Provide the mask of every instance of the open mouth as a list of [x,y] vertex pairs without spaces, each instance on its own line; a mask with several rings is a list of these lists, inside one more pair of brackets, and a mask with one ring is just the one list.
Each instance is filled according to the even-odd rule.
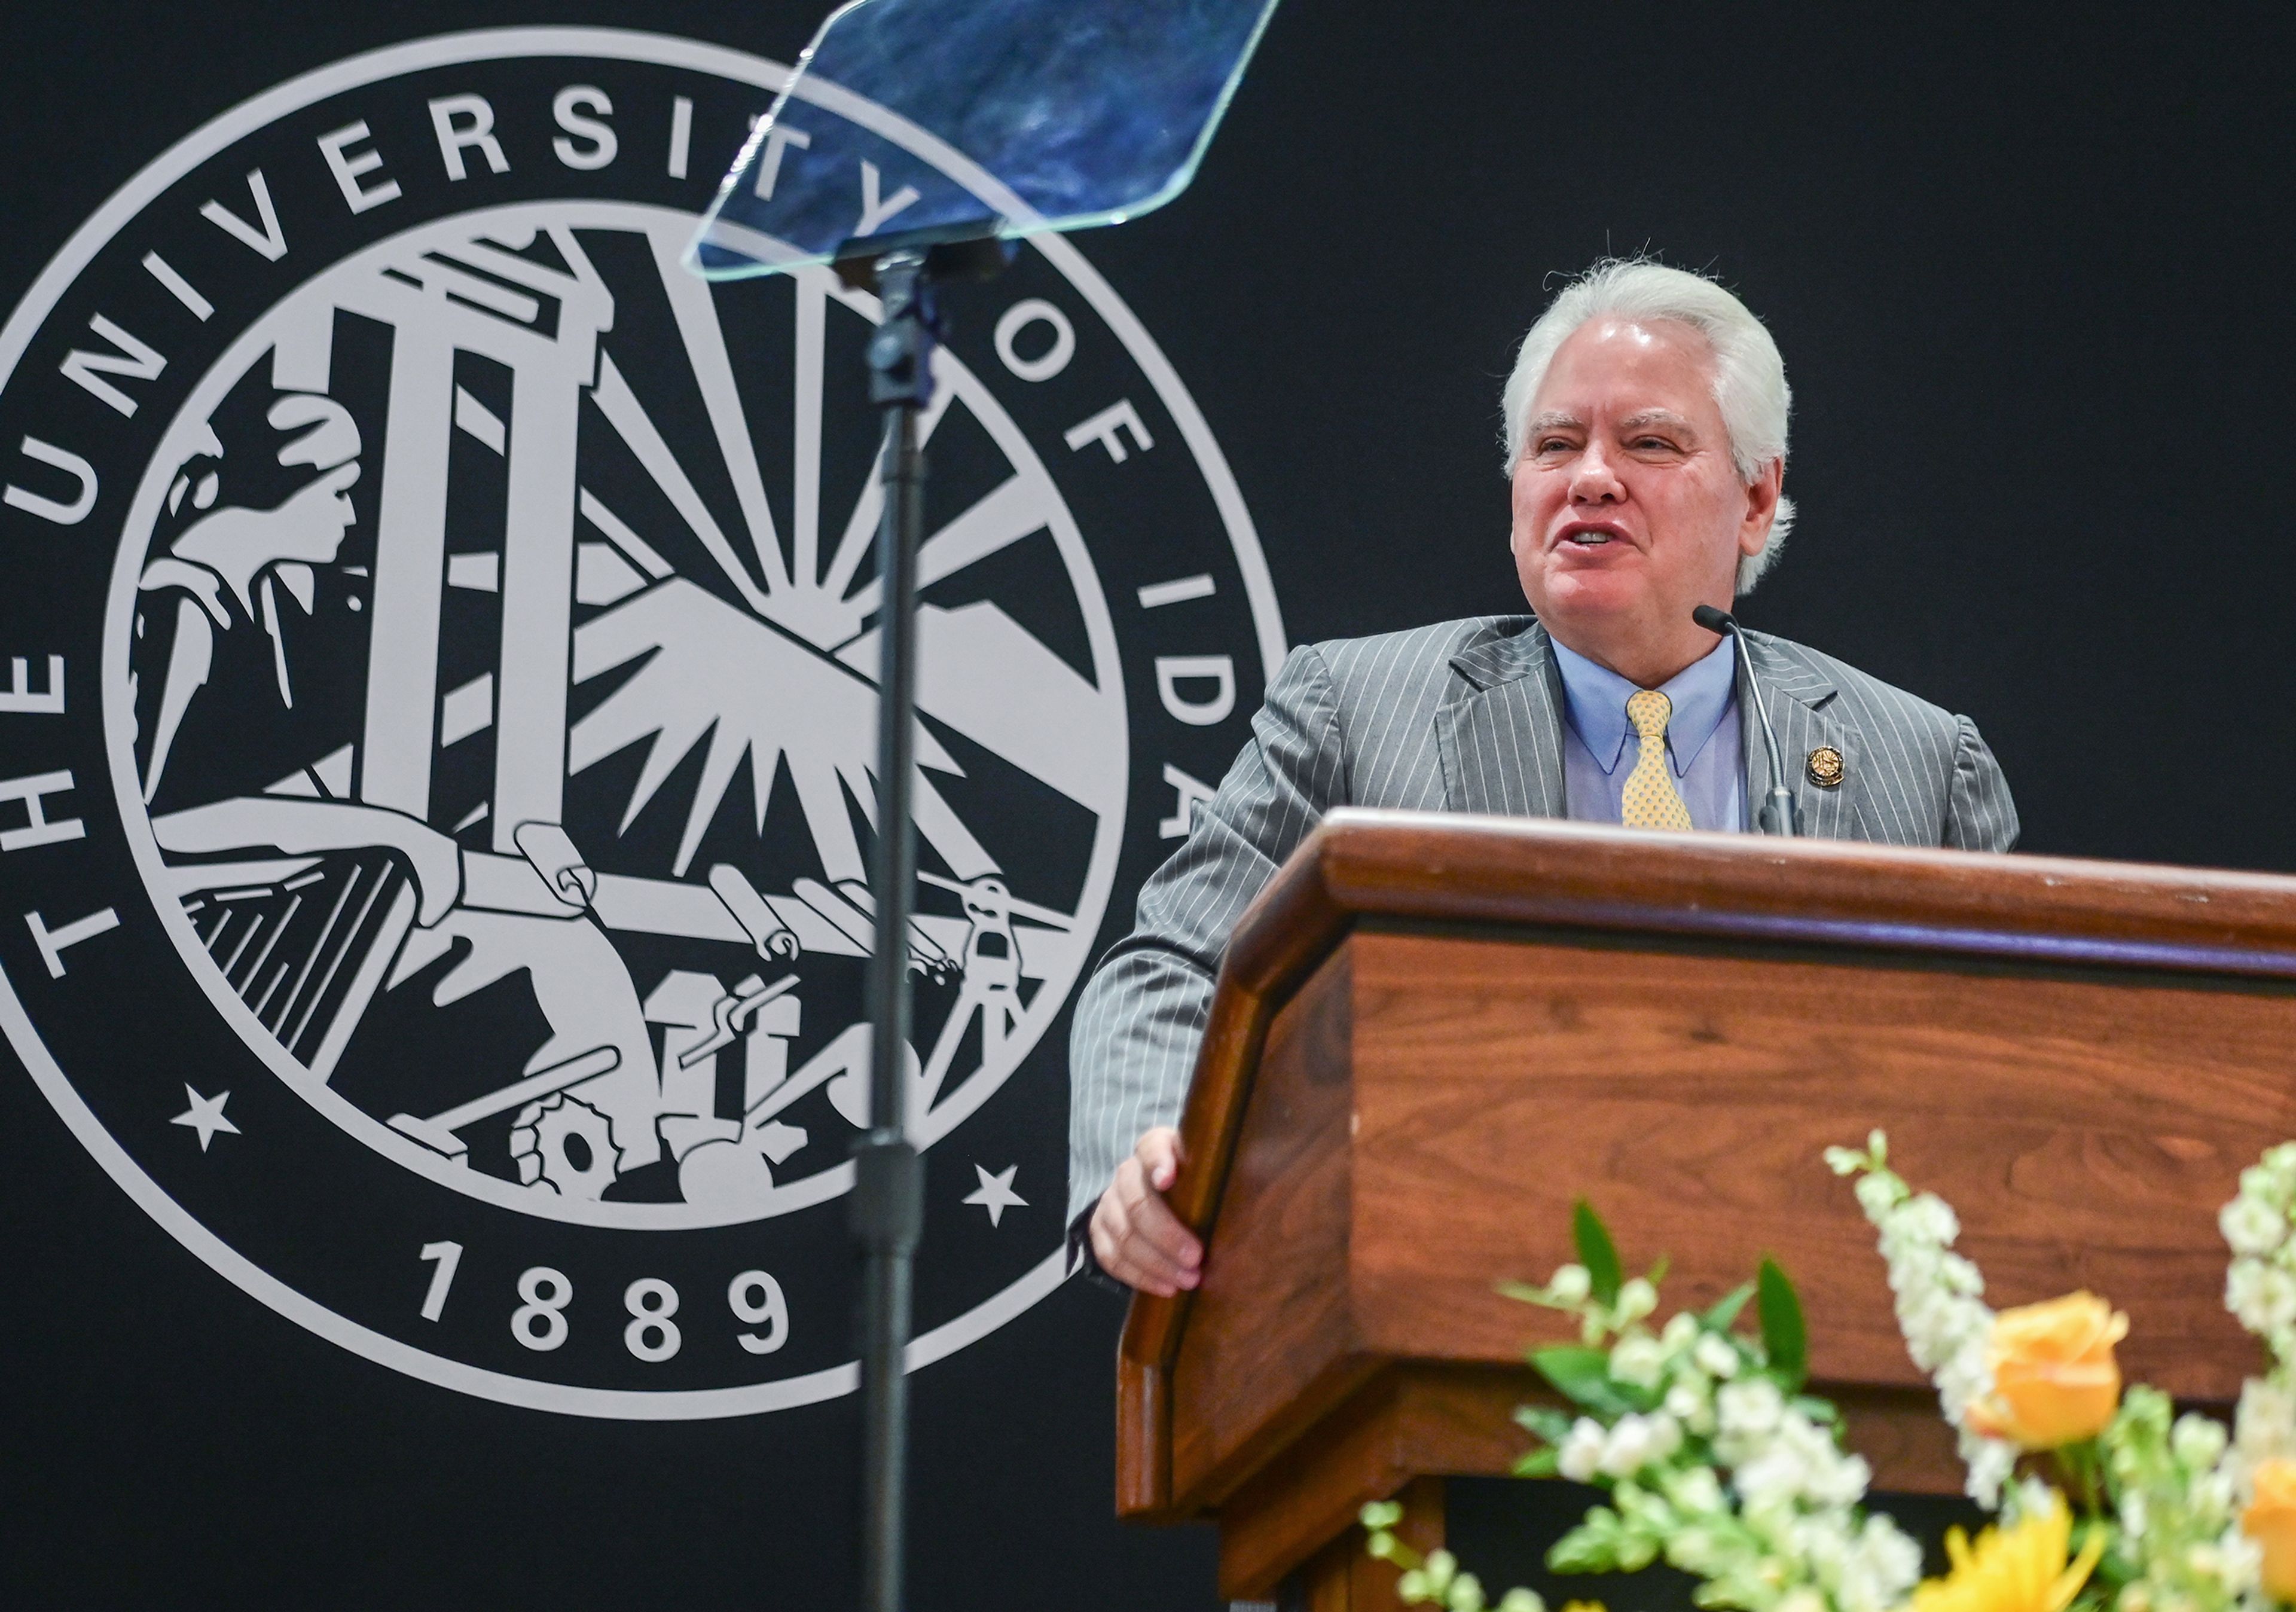
[[1615,544],[1624,544],[1625,540],[1622,535],[1608,528],[1587,527],[1574,527],[1564,530],[1556,546],[1567,546],[1583,549],[1595,549]]

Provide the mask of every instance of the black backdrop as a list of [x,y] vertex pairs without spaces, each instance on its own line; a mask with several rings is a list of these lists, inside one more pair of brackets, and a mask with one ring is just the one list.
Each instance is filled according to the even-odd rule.
[[[1798,396],[1790,476],[1801,529],[1744,615],[1976,717],[2015,785],[2030,850],[2275,869],[2296,867],[2288,833],[2287,483],[2292,249],[2291,20],[2284,8],[2221,6],[2095,20],[1924,9],[1893,18],[1808,9],[1323,5],[1290,0],[1195,190],[1172,209],[1079,242],[1171,356],[1229,455],[1257,520],[1294,642],[1515,606],[1495,441],[1497,384],[1550,273],[1638,248],[1722,274],[1775,330]],[[429,1387],[349,1356],[244,1297],[165,1236],[103,1176],[12,1065],[0,1082],[7,1289],[0,1356],[0,1594],[16,1605],[171,1604],[837,1605],[850,1594],[850,1401],[731,1423],[611,1424],[516,1411]],[[214,1],[174,9],[84,0],[12,16],[0,124],[8,164],[0,304],[12,303],[83,217],[168,143],[275,81],[365,47],[486,23],[601,21],[685,35],[790,60],[818,18],[808,4],[402,4],[291,10]],[[1123,1530],[1108,1518],[1109,1355],[1120,1306],[1076,1285],[917,1380],[917,1607],[1209,1607],[1210,1541]]]

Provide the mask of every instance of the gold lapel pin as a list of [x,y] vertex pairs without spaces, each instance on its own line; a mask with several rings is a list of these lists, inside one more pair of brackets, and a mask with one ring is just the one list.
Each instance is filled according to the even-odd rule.
[[1811,750],[1808,755],[1806,765],[1808,781],[1818,788],[1830,790],[1838,788],[1843,780],[1845,773],[1844,760],[1841,751],[1833,746],[1822,746]]

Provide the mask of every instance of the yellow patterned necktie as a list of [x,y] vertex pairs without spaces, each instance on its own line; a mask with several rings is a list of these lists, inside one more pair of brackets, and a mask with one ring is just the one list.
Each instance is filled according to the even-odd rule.
[[1621,822],[1627,827],[1685,831],[1693,828],[1688,810],[1677,788],[1666,758],[1665,734],[1672,709],[1668,695],[1657,691],[1640,691],[1628,700],[1626,712],[1639,739],[1639,757],[1623,788]]

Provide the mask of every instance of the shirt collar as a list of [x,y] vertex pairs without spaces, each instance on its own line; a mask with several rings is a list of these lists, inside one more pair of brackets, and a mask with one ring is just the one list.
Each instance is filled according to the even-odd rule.
[[[1569,723],[1606,776],[1617,770],[1630,728],[1626,713],[1627,700],[1639,690],[1629,681],[1551,638],[1555,659],[1562,680]],[[1734,700],[1733,648],[1726,635],[1706,655],[1660,686],[1671,703],[1667,745],[1677,777],[1685,776]]]

